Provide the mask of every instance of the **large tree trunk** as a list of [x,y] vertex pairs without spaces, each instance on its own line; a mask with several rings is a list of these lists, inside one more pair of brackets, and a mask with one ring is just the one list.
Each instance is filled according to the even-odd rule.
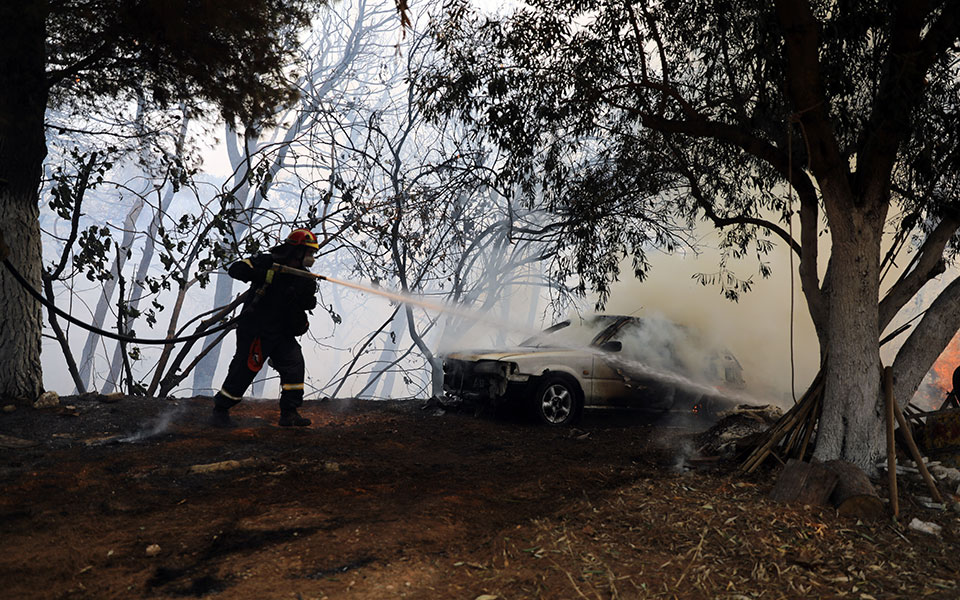
[[822,461],[840,459],[852,462],[869,473],[883,450],[883,405],[880,399],[880,369],[878,313],[881,219],[878,214],[848,205],[841,216],[834,209],[831,220],[832,246],[827,286],[828,302],[827,328],[829,335],[826,341],[825,397],[814,456]]
[[[4,268],[0,268],[0,356],[0,398],[31,402],[42,392],[42,372],[40,358],[40,348],[42,325],[39,305]],[[10,190],[0,191],[0,229],[11,251],[9,260],[37,290],[40,286],[41,248],[36,193],[14,193]],[[10,138],[4,137],[0,144]]]
[[[39,290],[41,283],[41,252],[38,201],[42,162],[46,154],[44,119],[47,96],[45,81],[45,31],[46,1],[1,3],[0,12],[0,153],[0,231],[10,249],[9,261]],[[42,320],[39,304],[23,290],[4,268],[0,267],[0,397],[32,402],[42,391],[42,372],[40,358]]]

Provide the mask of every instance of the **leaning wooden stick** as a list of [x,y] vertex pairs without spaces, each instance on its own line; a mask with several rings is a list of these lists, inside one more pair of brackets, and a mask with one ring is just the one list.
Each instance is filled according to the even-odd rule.
[[889,493],[891,510],[895,519],[899,514],[899,505],[897,484],[894,421],[895,423],[894,408],[895,402],[893,394],[893,380],[892,367],[884,367],[883,380],[886,404],[886,426],[887,460]]
[[900,427],[912,456],[918,467],[930,491],[932,496],[936,502],[942,503],[943,499],[925,464],[917,446],[914,440],[909,426],[894,398],[892,403],[895,417]]
[[[748,474],[758,468],[768,457],[773,456],[782,463],[784,462],[777,456],[775,451],[787,436],[791,436],[786,443],[784,456],[788,455],[791,449],[790,445],[794,439],[795,429],[800,427],[809,416],[814,405],[818,407],[823,388],[823,371],[820,370],[811,385],[799,401],[765,434],[763,439],[742,464],[740,469]],[[814,415],[819,414],[814,409]],[[816,422],[810,422],[811,427]]]

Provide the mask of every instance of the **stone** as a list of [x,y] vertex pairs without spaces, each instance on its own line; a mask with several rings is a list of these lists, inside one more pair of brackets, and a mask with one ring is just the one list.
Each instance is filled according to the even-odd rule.
[[930,469],[930,473],[938,479],[945,480],[951,483],[956,482],[960,482],[960,469],[941,466],[937,466]]
[[931,535],[939,536],[942,530],[942,527],[934,523],[920,521],[920,520],[914,517],[908,525],[909,529]]
[[147,557],[154,557],[160,554],[161,550],[160,546],[156,544],[152,544],[147,546],[145,552]]
[[40,395],[38,399],[33,403],[33,408],[40,409],[52,408],[59,405],[59,395],[53,391],[47,391]]

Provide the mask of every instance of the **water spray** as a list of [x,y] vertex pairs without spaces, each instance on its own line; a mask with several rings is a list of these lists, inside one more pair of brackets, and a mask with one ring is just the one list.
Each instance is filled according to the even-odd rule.
[[[310,277],[359,291],[384,297],[399,303],[417,306],[431,311],[450,314],[490,325],[503,326],[503,321],[492,319],[480,312],[453,305],[431,301],[416,295],[387,289],[374,285],[365,285],[303,270],[283,265],[274,264],[273,268],[278,272],[303,277]],[[540,329],[534,329],[514,324],[507,324],[511,330],[533,335],[541,333]]]

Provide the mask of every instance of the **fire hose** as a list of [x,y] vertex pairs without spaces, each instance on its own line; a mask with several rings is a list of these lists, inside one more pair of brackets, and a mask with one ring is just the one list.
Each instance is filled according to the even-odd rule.
[[131,343],[150,345],[164,345],[198,340],[230,328],[236,324],[240,317],[236,317],[207,331],[187,336],[161,339],[146,339],[114,333],[83,322],[56,306],[31,285],[9,260],[9,250],[0,234],[0,258],[7,269],[20,286],[45,307],[76,326],[111,339]]
[[157,339],[149,339],[127,336],[111,332],[83,322],[61,309],[46,298],[28,282],[10,262],[8,258],[4,258],[3,263],[16,281],[32,296],[41,304],[71,323],[86,330],[111,339],[131,343],[149,345],[164,345],[198,340],[232,327],[237,323],[239,317],[234,318],[211,329],[204,332],[181,337]]
[[475,320],[484,320],[474,313],[460,309],[454,306],[432,302],[411,294],[382,288],[376,285],[365,285],[349,281],[334,278],[330,276],[312,273],[308,271],[282,265],[274,264],[272,268],[278,272],[304,277],[312,278],[367,293],[387,298],[400,303],[414,305],[434,311],[460,315]]

